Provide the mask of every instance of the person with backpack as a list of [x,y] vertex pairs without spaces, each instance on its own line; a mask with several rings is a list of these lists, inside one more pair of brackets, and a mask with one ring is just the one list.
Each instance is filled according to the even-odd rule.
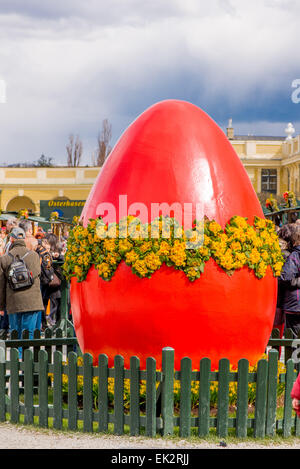
[[29,331],[29,338],[33,338],[33,333],[35,329],[40,329],[41,321],[41,312],[43,309],[43,303],[40,288],[40,278],[41,268],[38,254],[34,251],[27,249],[25,243],[25,233],[23,229],[15,226],[10,233],[10,247],[8,253],[0,257],[0,315],[3,315],[5,308],[8,314],[10,330],[18,330],[18,338],[21,338],[23,329]]

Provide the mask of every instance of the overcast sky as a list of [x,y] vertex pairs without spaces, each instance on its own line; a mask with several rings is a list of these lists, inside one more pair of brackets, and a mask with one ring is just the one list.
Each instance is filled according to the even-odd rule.
[[287,122],[294,123],[296,133],[300,133],[300,105],[292,102],[292,81],[300,77],[299,45],[300,41],[300,2],[296,0],[102,0],[0,0],[0,78],[6,82],[6,104],[0,104],[0,164],[35,161],[43,154],[61,164],[66,162],[66,145],[70,134],[79,135],[83,143],[83,163],[91,165],[91,154],[96,147],[97,135],[105,118],[112,123],[113,145],[130,123],[149,106],[164,99],[175,98],[192,102],[203,109],[225,130],[229,118],[233,119],[236,134],[283,135]]

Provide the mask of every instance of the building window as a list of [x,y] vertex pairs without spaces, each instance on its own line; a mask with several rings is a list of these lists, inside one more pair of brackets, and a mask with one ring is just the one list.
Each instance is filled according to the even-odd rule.
[[277,169],[262,169],[261,176],[261,192],[266,192],[276,194],[277,192]]

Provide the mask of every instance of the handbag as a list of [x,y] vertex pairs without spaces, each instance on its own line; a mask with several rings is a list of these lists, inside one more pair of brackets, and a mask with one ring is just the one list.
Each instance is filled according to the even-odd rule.
[[61,281],[60,279],[54,271],[53,276],[52,280],[49,282],[48,286],[52,288],[59,287],[61,285]]

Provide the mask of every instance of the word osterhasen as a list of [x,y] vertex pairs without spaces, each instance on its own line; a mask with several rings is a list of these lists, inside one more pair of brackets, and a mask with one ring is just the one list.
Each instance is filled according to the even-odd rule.
[[48,202],[48,206],[51,207],[67,207],[74,206],[83,207],[85,203],[85,201],[80,201],[82,200],[76,201],[72,201],[68,200],[58,201],[51,200]]

